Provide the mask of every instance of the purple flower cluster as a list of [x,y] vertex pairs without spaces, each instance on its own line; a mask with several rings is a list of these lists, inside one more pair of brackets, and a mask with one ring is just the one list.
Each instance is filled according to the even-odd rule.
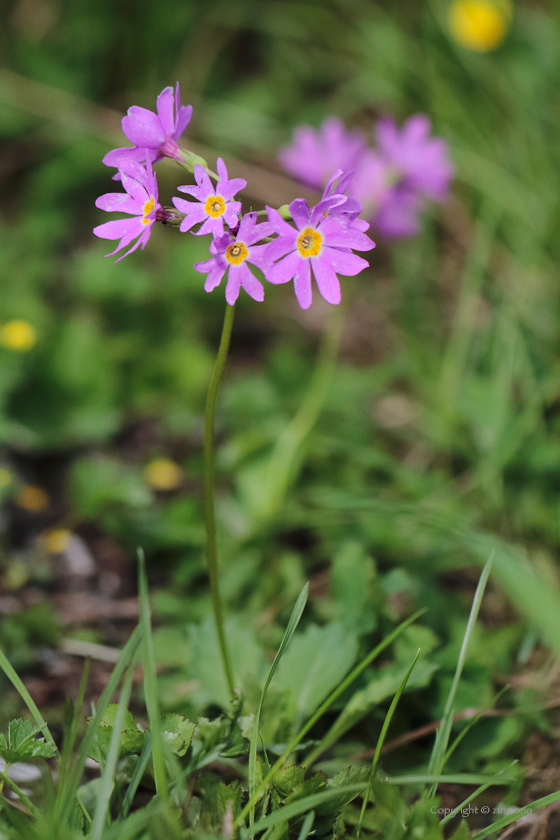
[[447,144],[443,139],[431,137],[431,123],[425,115],[416,115],[407,120],[400,131],[392,118],[383,118],[375,125],[376,147],[372,148],[367,145],[365,138],[359,131],[348,131],[340,120],[333,118],[326,119],[319,130],[306,126],[295,128],[292,144],[280,150],[279,159],[285,170],[303,183],[315,188],[322,188],[328,181],[334,169],[355,170],[355,175],[348,191],[349,195],[363,205],[365,215],[382,234],[390,238],[412,236],[419,231],[419,216],[427,200],[445,201],[454,171],[449,159]]
[[[225,294],[228,305],[236,302],[241,289],[256,301],[264,300],[264,281],[275,285],[293,281],[298,304],[306,310],[312,303],[313,278],[322,297],[332,305],[341,302],[340,276],[356,275],[369,265],[367,261],[353,252],[370,250],[376,246],[366,233],[370,224],[359,216],[365,214],[381,232],[390,237],[409,236],[417,232],[420,212],[427,200],[444,201],[453,173],[444,140],[432,137],[430,121],[423,115],[412,116],[400,130],[391,118],[380,119],[376,127],[376,148],[370,148],[360,131],[348,131],[340,120],[328,118],[317,132],[306,125],[296,129],[292,145],[280,151],[281,162],[288,171],[310,187],[325,188],[321,200],[312,208],[302,199],[294,199],[285,213],[268,206],[265,211],[242,213],[242,204],[235,196],[248,184],[241,178],[229,178],[225,162],[218,157],[215,175],[199,157],[177,145],[192,116],[192,106],[181,106],[178,84],[175,90],[167,86],[157,98],[157,113],[134,105],[122,121],[123,131],[133,146],[113,150],[104,157],[104,164],[117,168],[115,179],[121,181],[124,192],[107,193],[98,199],[95,206],[108,212],[120,211],[128,216],[96,226],[93,233],[102,238],[119,241],[112,255],[124,250],[117,260],[146,245],[156,221],[172,224],[197,236],[211,234],[210,258],[193,266],[199,273],[207,274],[204,289],[210,293],[226,277]],[[173,207],[163,207],[159,202],[157,181],[152,165],[164,157],[172,158],[194,174],[195,183],[176,188],[189,198],[173,197]]]

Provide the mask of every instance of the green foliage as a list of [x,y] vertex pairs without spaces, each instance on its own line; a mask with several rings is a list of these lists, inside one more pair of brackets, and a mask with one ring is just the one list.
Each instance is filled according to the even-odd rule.
[[7,737],[0,733],[0,756],[8,765],[18,761],[24,761],[42,758],[52,758],[56,752],[56,747],[48,742],[43,738],[34,738],[41,731],[41,727],[21,718],[9,722]]

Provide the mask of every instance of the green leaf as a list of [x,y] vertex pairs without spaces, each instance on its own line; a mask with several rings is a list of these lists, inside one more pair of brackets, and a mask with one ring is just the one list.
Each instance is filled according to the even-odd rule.
[[357,651],[357,637],[339,624],[334,623],[323,627],[310,625],[304,633],[294,636],[278,667],[276,678],[277,684],[290,691],[295,716],[301,718],[311,715],[329,693],[346,675],[354,662]]
[[350,766],[346,768],[327,781],[326,790],[334,795],[323,803],[318,804],[315,809],[318,815],[330,814],[340,810],[357,796],[361,789],[359,785],[365,786],[368,780],[369,774],[369,768],[365,766],[359,765],[358,767]]
[[18,761],[26,761],[34,759],[53,757],[57,751],[55,746],[46,742],[43,738],[35,739],[35,737],[41,730],[40,726],[20,718],[10,722],[8,726],[8,738],[0,734],[0,756],[8,765]]
[[375,566],[373,559],[366,554],[362,545],[354,540],[347,540],[340,548],[334,557],[331,575],[331,587],[335,608],[334,617],[347,631],[362,634],[374,630],[377,622],[375,598],[374,596]]
[[170,746],[174,753],[179,756],[184,756],[189,748],[196,728],[196,724],[178,714],[168,713],[163,717],[162,724],[162,732],[165,743]]
[[[133,716],[130,711],[126,710],[124,714],[124,719],[119,744],[119,757],[127,755],[139,755],[142,750],[146,737],[146,733],[139,730]],[[115,721],[119,707],[118,704],[110,704],[107,708],[104,714],[97,731],[97,744],[101,753],[102,758],[105,760],[108,754]],[[96,758],[95,753],[90,756]]]

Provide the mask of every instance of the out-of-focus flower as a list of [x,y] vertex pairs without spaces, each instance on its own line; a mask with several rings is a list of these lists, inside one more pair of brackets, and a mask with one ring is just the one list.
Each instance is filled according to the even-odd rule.
[[454,170],[449,160],[447,144],[443,139],[431,137],[431,121],[424,115],[419,114],[408,119],[400,130],[392,118],[384,118],[376,125],[377,153],[385,168],[385,192],[381,194],[378,209],[372,220],[375,227],[388,237],[411,236],[417,233],[419,228],[419,214],[426,199],[441,201],[446,198]]
[[12,484],[13,480],[13,475],[11,471],[5,467],[0,467],[0,489],[8,487]]
[[52,554],[63,554],[67,549],[70,541],[71,533],[68,529],[62,528],[57,528],[46,531],[42,535],[46,551]]
[[30,512],[38,513],[47,509],[49,505],[50,501],[48,493],[42,488],[36,485],[30,484],[23,484],[20,488],[15,498],[15,503],[21,508]]
[[161,457],[154,459],[147,464],[143,471],[144,477],[147,483],[157,491],[170,491],[178,488],[182,483],[184,479],[184,472],[181,467],[169,458]]
[[104,157],[103,164],[121,169],[124,161],[133,160],[139,162],[156,161],[166,157],[182,160],[177,142],[189,124],[192,114],[192,106],[181,106],[179,85],[177,82],[175,94],[172,87],[166,87],[157,98],[157,115],[144,107],[134,106],[128,109],[127,116],[122,119],[123,132],[134,145],[113,150]]
[[209,293],[220,284],[224,275],[228,271],[228,278],[225,295],[228,304],[232,305],[237,301],[241,287],[255,300],[260,302],[264,300],[264,288],[262,283],[257,279],[249,268],[249,264],[253,264],[266,274],[269,264],[264,258],[264,252],[268,246],[255,244],[271,234],[273,228],[267,223],[257,224],[257,213],[253,212],[244,215],[235,236],[228,233],[215,239],[209,249],[214,256],[203,262],[193,265],[197,271],[208,274],[204,288]]
[[215,237],[224,234],[224,220],[230,228],[234,228],[238,222],[241,209],[241,202],[232,200],[236,193],[247,185],[246,180],[238,178],[228,179],[227,167],[222,159],[217,158],[217,167],[219,179],[214,187],[206,171],[200,164],[196,164],[194,170],[195,177],[198,186],[179,186],[178,190],[194,197],[196,201],[189,201],[178,198],[173,198],[173,202],[176,208],[186,214],[180,226],[181,232],[189,231],[196,223],[203,222],[196,234],[200,235],[212,233]]
[[120,241],[116,249],[105,256],[111,256],[129,245],[133,240],[138,239],[127,252],[119,257],[115,262],[119,261],[139,247],[145,248],[158,212],[164,212],[158,201],[158,191],[157,180],[149,159],[146,168],[134,161],[127,161],[121,171],[122,183],[127,193],[107,193],[96,200],[96,207],[109,212],[118,211],[132,215],[131,219],[120,219],[107,222],[94,228],[93,233],[101,238]]
[[494,49],[502,43],[509,27],[511,16],[511,5],[508,0],[454,0],[449,8],[448,17],[450,31],[457,42],[462,46],[473,51],[486,52]]
[[343,202],[346,197],[334,194],[320,202],[311,210],[304,199],[296,199],[288,206],[297,229],[288,224],[275,209],[267,207],[269,222],[279,237],[267,246],[265,258],[271,262],[278,260],[266,273],[266,279],[275,285],[293,280],[296,297],[302,309],[308,309],[312,301],[311,268],[322,297],[329,303],[338,304],[341,299],[340,285],[337,274],[349,276],[356,275],[369,265],[366,260],[352,253],[351,249],[370,251],[376,244],[362,231],[346,224],[338,216],[329,216],[329,211]]
[[279,160],[284,169],[303,183],[317,189],[324,187],[334,171],[340,168],[344,171],[354,170],[362,153],[366,147],[366,142],[361,132],[357,130],[348,131],[340,119],[329,116],[318,130],[304,124],[295,129],[292,143],[279,151]]
[[0,344],[9,349],[18,352],[26,352],[33,348],[37,339],[37,334],[35,329],[29,322],[22,320],[11,320],[0,327]]

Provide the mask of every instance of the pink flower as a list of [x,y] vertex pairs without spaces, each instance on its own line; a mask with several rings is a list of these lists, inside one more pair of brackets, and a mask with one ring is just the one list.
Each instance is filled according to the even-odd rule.
[[105,256],[113,255],[127,246],[135,239],[137,240],[130,249],[116,260],[116,263],[140,247],[144,248],[150,236],[157,214],[165,212],[158,201],[158,190],[157,181],[150,160],[147,159],[147,168],[132,160],[126,161],[120,173],[125,193],[107,193],[96,200],[96,207],[109,212],[123,212],[133,217],[110,221],[95,227],[93,231],[96,236],[111,240],[120,239],[117,249]]
[[334,171],[340,168],[346,171],[355,169],[360,156],[366,146],[366,141],[359,130],[348,131],[341,120],[335,117],[328,117],[318,130],[306,125],[297,127],[294,132],[292,144],[281,149],[278,156],[281,164],[286,171],[305,184],[318,189],[324,187]]
[[431,123],[426,116],[419,114],[409,118],[400,131],[393,119],[386,117],[378,122],[376,129],[379,156],[385,168],[386,191],[379,202],[377,211],[372,220],[375,227],[388,237],[407,237],[417,234],[420,226],[419,217],[427,199],[442,201],[446,199],[454,170],[449,160],[447,143],[443,139],[430,137]]
[[312,301],[311,268],[322,297],[329,303],[338,304],[341,299],[340,285],[337,274],[349,276],[356,275],[369,265],[366,260],[352,253],[351,249],[370,250],[376,245],[365,233],[348,223],[343,218],[328,213],[344,202],[345,196],[335,194],[321,201],[311,210],[304,199],[295,199],[288,208],[298,229],[295,229],[282,218],[277,210],[267,207],[268,217],[272,228],[279,236],[266,248],[265,257],[269,262],[279,261],[266,270],[265,276],[268,281],[275,284],[285,283],[293,278],[296,297],[302,309],[308,309]]
[[208,274],[204,288],[209,293],[220,284],[224,275],[229,271],[225,295],[228,304],[232,305],[237,301],[241,287],[255,300],[261,302],[264,298],[264,287],[249,269],[248,264],[253,264],[264,273],[269,265],[264,259],[264,251],[269,246],[254,244],[271,234],[271,226],[267,223],[257,224],[257,213],[253,212],[244,215],[235,236],[229,233],[216,237],[209,249],[214,255],[209,260],[193,265],[197,271]]
[[180,226],[181,232],[189,231],[196,223],[203,222],[196,235],[212,233],[216,236],[224,234],[224,219],[230,228],[234,228],[238,223],[241,202],[232,200],[234,195],[248,184],[244,179],[228,179],[227,169],[222,159],[218,157],[217,164],[219,179],[215,187],[204,168],[199,164],[195,164],[195,176],[198,186],[180,186],[177,190],[195,197],[196,201],[188,201],[178,198],[173,198],[174,206],[186,215]]
[[179,86],[177,82],[174,95],[172,87],[166,87],[157,98],[157,115],[147,109],[137,106],[131,106],[122,121],[123,132],[134,145],[115,149],[108,153],[103,160],[104,165],[121,168],[123,161],[130,160],[141,162],[149,160],[154,162],[164,157],[170,157],[178,160],[182,160],[177,142],[189,124],[192,114],[192,106],[181,106]]

